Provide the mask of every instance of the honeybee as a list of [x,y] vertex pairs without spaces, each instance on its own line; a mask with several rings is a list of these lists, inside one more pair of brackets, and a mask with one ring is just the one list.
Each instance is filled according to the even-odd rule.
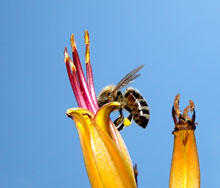
[[[142,96],[139,91],[130,87],[126,89],[125,93],[123,94],[122,95],[121,89],[133,81],[138,77],[141,75],[139,74],[135,74],[145,65],[142,65],[134,69],[122,78],[116,86],[112,85],[107,86],[103,89],[102,90],[98,96],[98,103],[99,107],[100,107],[109,102],[117,101],[121,104],[119,108],[117,109],[119,112],[119,116],[114,122],[114,123],[116,127],[119,131],[123,129],[126,126],[130,125],[133,119],[137,125],[141,126],[142,128],[146,128],[147,125],[150,117],[150,113],[148,105],[146,101]],[[128,117],[124,118],[123,112],[122,111],[123,109],[127,110],[129,113]]]

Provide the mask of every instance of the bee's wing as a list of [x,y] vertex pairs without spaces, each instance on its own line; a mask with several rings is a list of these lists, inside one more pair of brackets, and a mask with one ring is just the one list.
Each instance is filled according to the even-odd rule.
[[133,70],[123,77],[120,81],[116,86],[113,91],[113,93],[118,90],[124,87],[128,84],[135,80],[136,78],[140,76],[140,74],[135,74],[142,68],[143,68],[144,65],[142,65],[138,67]]

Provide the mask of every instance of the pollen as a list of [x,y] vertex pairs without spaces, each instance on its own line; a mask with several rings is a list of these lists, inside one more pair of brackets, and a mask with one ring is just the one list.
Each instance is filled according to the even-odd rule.
[[65,48],[64,53],[64,62],[67,63],[69,62],[70,58],[70,57],[67,51],[67,48]]
[[76,72],[76,68],[72,60],[70,58],[69,62],[70,60],[70,65],[72,72]]
[[73,52],[77,49],[74,37],[74,35],[72,34],[70,39],[71,43],[72,50]]
[[123,126],[127,126],[126,127],[131,125],[131,121],[127,118],[125,118],[123,124],[125,125]]
[[87,29],[85,32],[85,42],[86,46],[88,44],[90,44],[89,38],[89,34]]
[[85,37],[84,35],[86,48],[85,53],[85,61],[86,63],[90,63],[90,45],[89,34],[87,30],[85,32]]

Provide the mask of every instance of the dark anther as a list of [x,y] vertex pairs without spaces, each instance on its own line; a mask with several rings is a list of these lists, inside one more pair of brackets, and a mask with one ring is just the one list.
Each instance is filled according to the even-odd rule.
[[195,110],[193,109],[192,122],[194,124],[195,124],[195,120],[196,116]]
[[172,110],[172,114],[175,125],[177,123],[176,114],[174,107],[173,105]]
[[138,187],[138,181],[137,177],[138,175],[137,164],[135,164],[133,168],[134,173],[137,187]]

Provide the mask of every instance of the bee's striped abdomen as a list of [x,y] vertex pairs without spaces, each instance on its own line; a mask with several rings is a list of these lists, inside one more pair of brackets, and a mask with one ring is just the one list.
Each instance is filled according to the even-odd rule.
[[146,128],[147,125],[150,117],[150,113],[148,105],[146,101],[138,91],[132,88],[128,88],[125,93],[124,98],[126,102],[125,109],[132,113],[134,121],[140,126],[144,128]]

